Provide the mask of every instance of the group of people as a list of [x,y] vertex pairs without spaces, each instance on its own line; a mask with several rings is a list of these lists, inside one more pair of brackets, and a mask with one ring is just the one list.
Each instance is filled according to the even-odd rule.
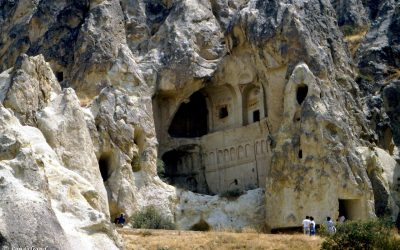
[[312,236],[316,234],[316,232],[315,228],[316,224],[313,217],[311,216],[306,216],[302,223],[303,225],[303,230],[304,234]]
[[[313,217],[311,216],[306,216],[302,223],[303,227],[303,230],[304,234],[309,235],[311,236],[316,235],[316,224]],[[326,227],[327,231],[329,234],[334,234],[336,231],[336,227],[335,229],[334,223],[331,218],[332,217],[327,217],[326,223]]]

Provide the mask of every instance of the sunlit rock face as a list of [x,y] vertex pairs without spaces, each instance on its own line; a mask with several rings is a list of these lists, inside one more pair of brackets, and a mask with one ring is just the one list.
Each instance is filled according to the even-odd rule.
[[[122,212],[129,218],[134,212],[152,204],[186,230],[202,220],[212,228],[266,227],[271,229],[300,226],[303,216],[312,215],[320,222],[327,216],[345,215],[348,219],[365,219],[381,215],[398,216],[400,182],[397,163],[399,138],[398,103],[399,90],[398,31],[399,3],[392,1],[328,1],[229,0],[49,1],[20,1],[0,2],[0,100],[1,104],[0,163],[0,185],[7,197],[0,202],[1,237],[14,246],[20,235],[25,234],[23,244],[54,242],[54,248],[117,248],[123,246],[110,222]],[[23,196],[10,203],[12,191],[18,189],[18,197],[28,191],[33,193],[24,202],[35,208],[29,210],[19,207],[17,223],[11,223],[10,211]],[[52,227],[41,228],[29,219],[41,211],[51,220]],[[157,165],[162,160],[166,169],[162,181],[157,174]],[[229,192],[245,193],[235,201],[223,198]]]

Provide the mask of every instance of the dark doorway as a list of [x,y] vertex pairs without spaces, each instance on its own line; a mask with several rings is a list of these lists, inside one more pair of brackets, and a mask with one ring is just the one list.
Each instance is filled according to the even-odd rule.
[[344,216],[346,220],[352,220],[361,219],[362,217],[361,200],[357,199],[339,199],[339,217],[342,216]]
[[207,107],[205,98],[200,92],[196,92],[190,97],[190,101],[187,103],[182,103],[174,117],[170,126],[168,132],[172,137],[183,138],[190,138],[199,137],[207,134],[208,130],[208,122],[207,124],[208,114]]
[[257,122],[260,121],[260,112],[261,111],[257,110],[253,112],[253,122]]
[[109,156],[107,155],[102,155],[99,160],[98,162],[101,175],[104,182],[106,182],[109,178],[111,174],[110,162],[111,161]]
[[56,77],[59,82],[62,82],[63,80],[63,72],[56,72]]
[[219,108],[219,118],[222,119],[228,117],[228,109],[226,105]]
[[189,190],[193,192],[204,193],[208,193],[208,190],[205,178],[204,169],[200,155],[197,146],[193,146],[182,150],[172,150],[165,153],[162,157],[162,159],[165,164],[165,172],[164,176],[168,183],[177,187]]
[[303,158],[303,154],[302,150],[299,150],[298,154],[298,158],[301,159]]
[[298,104],[301,105],[304,101],[307,96],[308,92],[308,86],[306,85],[300,85],[299,87],[298,85],[297,92],[296,96]]

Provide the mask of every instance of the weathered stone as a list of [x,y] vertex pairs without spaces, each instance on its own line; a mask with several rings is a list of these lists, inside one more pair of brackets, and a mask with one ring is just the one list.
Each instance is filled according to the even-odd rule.
[[[207,223],[213,228],[258,226],[265,223],[271,228],[299,226],[304,215],[313,215],[319,223],[327,215],[334,217],[344,213],[350,219],[365,219],[390,212],[395,218],[398,195],[396,179],[397,167],[393,159],[399,155],[398,86],[399,3],[393,0],[385,1],[353,0],[349,1],[323,0],[294,1],[262,0],[221,0],[55,1],[4,1],[0,3],[0,71],[0,101],[7,109],[2,109],[4,123],[0,135],[0,170],[0,188],[31,190],[41,201],[34,213],[47,210],[55,231],[60,233],[60,243],[68,240],[71,248],[115,248],[120,243],[110,223],[120,212],[128,216],[148,205],[155,205],[165,215],[174,219],[183,228],[189,228],[198,222]],[[217,196],[204,196],[181,189],[207,194],[218,194],[228,191],[248,191],[236,201],[228,201]],[[8,233],[13,226],[8,220],[0,225],[0,234],[10,245],[16,238]],[[167,185],[157,175],[156,165],[161,159],[165,162],[165,172]],[[360,35],[361,47],[348,49],[349,35]],[[31,244],[39,232],[27,228],[25,241]],[[24,128],[36,135],[18,135]],[[38,143],[42,145],[38,151],[27,147]],[[28,163],[39,170],[32,174]],[[9,205],[2,204],[0,208],[11,211]],[[8,181],[24,177],[21,182]],[[43,236],[49,242],[53,235]],[[12,117],[13,122],[5,121],[6,117]],[[19,171],[10,172],[11,166]],[[366,147],[376,147],[373,152]],[[28,213],[22,209],[23,218]]]

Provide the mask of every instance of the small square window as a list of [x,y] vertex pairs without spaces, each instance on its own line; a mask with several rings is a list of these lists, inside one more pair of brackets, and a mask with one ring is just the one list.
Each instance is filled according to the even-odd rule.
[[228,110],[227,106],[223,106],[219,108],[219,118],[222,119],[228,117]]

